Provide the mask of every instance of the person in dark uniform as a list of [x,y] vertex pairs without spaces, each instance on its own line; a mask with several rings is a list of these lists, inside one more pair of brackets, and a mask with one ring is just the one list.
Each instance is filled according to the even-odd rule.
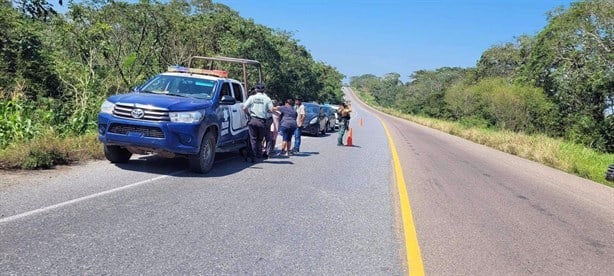
[[262,146],[263,144],[263,139],[267,132],[265,130],[268,113],[273,112],[272,101],[264,92],[265,88],[264,84],[260,83],[255,86],[255,94],[247,99],[243,106],[243,110],[250,115],[248,126],[250,141],[251,152],[250,153],[251,162],[255,163],[258,159],[262,158],[263,150]]

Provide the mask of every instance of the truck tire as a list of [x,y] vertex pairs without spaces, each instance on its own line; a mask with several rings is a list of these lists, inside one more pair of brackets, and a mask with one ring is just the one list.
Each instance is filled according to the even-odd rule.
[[132,155],[132,153],[126,149],[119,146],[110,146],[104,145],[104,154],[107,159],[108,160],[112,163],[124,163],[128,162]]
[[214,161],[215,155],[216,145],[216,141],[214,135],[212,131],[208,131],[205,135],[201,144],[199,153],[198,153],[189,157],[190,170],[197,173],[206,174],[212,169]]

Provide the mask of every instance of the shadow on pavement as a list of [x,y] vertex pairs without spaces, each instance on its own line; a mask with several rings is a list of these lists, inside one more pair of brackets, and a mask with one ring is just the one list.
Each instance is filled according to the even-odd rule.
[[[247,169],[263,169],[259,165],[265,163],[285,165],[283,164],[294,164],[291,159],[285,156],[272,156],[267,159],[261,159],[257,162],[253,163],[246,161],[242,155],[238,153],[216,153],[215,161],[212,170],[205,174],[194,173],[189,170],[189,163],[188,159],[179,157],[173,158],[165,158],[154,154],[150,155],[136,155],[131,158],[129,162],[120,164],[115,164],[115,166],[124,170],[135,171],[163,175],[171,174],[184,170],[186,171],[175,176],[179,177],[221,177],[234,174]],[[291,156],[308,156],[318,154],[318,152],[302,152]]]

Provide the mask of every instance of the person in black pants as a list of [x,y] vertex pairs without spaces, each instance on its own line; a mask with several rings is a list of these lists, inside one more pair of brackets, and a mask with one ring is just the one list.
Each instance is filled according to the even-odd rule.
[[247,99],[243,106],[243,110],[250,115],[250,119],[248,123],[248,127],[250,139],[251,152],[250,153],[251,162],[255,163],[258,159],[263,157],[263,139],[267,133],[265,129],[267,115],[273,110],[271,100],[264,92],[264,84],[257,84],[255,88],[256,94]]

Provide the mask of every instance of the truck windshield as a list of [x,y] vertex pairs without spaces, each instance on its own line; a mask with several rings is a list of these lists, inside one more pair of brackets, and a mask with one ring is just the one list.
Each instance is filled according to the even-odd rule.
[[140,90],[158,94],[163,94],[174,95],[204,99],[211,99],[212,94],[217,81],[204,79],[181,76],[162,75],[158,75],[140,88]]

